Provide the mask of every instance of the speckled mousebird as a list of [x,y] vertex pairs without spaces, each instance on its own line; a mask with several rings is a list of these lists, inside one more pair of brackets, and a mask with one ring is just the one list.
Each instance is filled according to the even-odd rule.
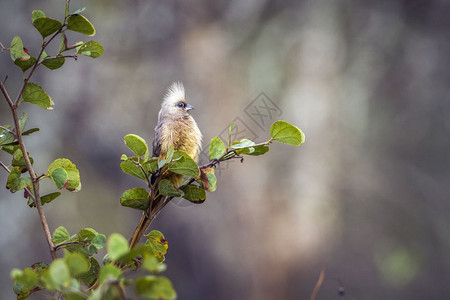
[[[185,98],[185,90],[181,82],[175,82],[169,87],[162,104],[158,117],[158,123],[155,129],[155,135],[153,143],[153,156],[158,157],[158,160],[166,159],[167,151],[172,144],[175,150],[181,150],[185,152],[197,162],[198,156],[201,149],[202,135],[194,119],[188,112],[195,107],[188,104]],[[163,177],[170,180],[177,188],[181,183],[184,175],[172,174]]]
[[[195,107],[187,103],[183,84],[179,82],[174,82],[168,89],[164,97],[161,108],[158,115],[158,123],[155,129],[155,134],[153,144],[153,156],[158,157],[158,161],[165,159],[169,148],[172,144],[175,150],[181,150],[185,152],[197,162],[199,153],[201,149],[202,135],[194,119],[188,112]],[[138,225],[130,241],[130,248],[137,244],[149,225],[153,216],[149,216],[144,212]],[[161,179],[168,179],[177,187],[181,185],[184,176],[170,172],[163,175]],[[156,204],[164,198],[160,196],[155,199],[153,204]],[[155,178],[152,178],[153,185]]]

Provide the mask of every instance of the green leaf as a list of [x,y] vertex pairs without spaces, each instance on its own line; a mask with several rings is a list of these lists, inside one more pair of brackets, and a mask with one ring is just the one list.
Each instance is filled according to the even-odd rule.
[[107,252],[110,258],[114,261],[115,261],[128,252],[129,248],[128,249],[129,246],[127,240],[121,235],[117,233],[112,233],[109,238],[107,244]]
[[14,145],[2,145],[4,146],[0,146],[0,150],[2,150],[11,155],[13,155],[16,149]]
[[38,277],[38,273],[32,269],[30,268],[23,269],[25,270],[13,269],[11,272],[11,276],[14,281],[14,292],[19,295],[28,296],[29,292],[33,289],[39,284]]
[[133,188],[125,191],[122,195],[120,199],[121,205],[123,206],[132,208],[140,210],[146,210],[148,206],[150,194],[144,189],[142,188]]
[[43,50],[40,57],[39,56],[39,60],[42,60],[50,56],[45,52],[47,51]]
[[70,236],[66,228],[62,226],[58,226],[60,227],[56,228],[52,236],[52,240],[54,244],[58,244],[69,241],[70,240]]
[[67,172],[69,181],[66,187],[67,190],[76,192],[77,191],[81,188],[80,175],[76,165],[69,160],[65,158],[59,158],[61,159],[56,159],[49,167],[47,171],[47,175],[51,175],[55,169],[60,168],[64,169]]
[[186,187],[183,191],[184,193],[183,198],[190,201],[190,202],[198,204],[203,203],[206,199],[206,191],[203,189],[195,185],[191,184]]
[[32,23],[35,28],[39,31],[43,38],[44,38],[50,35],[55,32],[62,27],[62,25],[59,21],[46,17],[44,12],[43,12],[39,10],[34,10],[32,13]]
[[[21,173],[27,167],[26,164],[24,157],[20,148],[19,148],[13,152],[13,160],[11,164],[12,166],[21,168]],[[34,161],[32,157],[29,156],[30,162],[33,166]]]
[[101,249],[105,246],[106,242],[106,236],[103,234],[98,234],[92,239],[91,244],[95,246],[97,249]]
[[47,288],[51,289],[55,289],[63,287],[67,288],[71,285],[72,279],[70,275],[70,271],[68,267],[63,258],[58,258],[53,261],[48,269],[44,274],[44,279],[46,283]]
[[75,14],[74,15],[70,15],[67,20],[67,29],[81,33],[86,35],[91,36],[95,35],[95,29],[91,22],[85,17],[81,15]]
[[99,42],[95,41],[89,41],[78,47],[77,53],[80,54],[93,58],[95,58],[100,57],[103,53],[104,49],[102,45]]
[[59,53],[61,53],[67,50],[67,38],[65,34],[66,33],[62,33],[60,36],[59,51]]
[[270,129],[270,133],[273,140],[283,143],[291,145],[297,146],[305,141],[305,136],[303,132],[297,127],[285,121],[280,120],[273,123]]
[[148,251],[157,258],[160,262],[164,261],[164,258],[167,253],[169,245],[163,234],[160,231],[156,230],[152,230],[148,235],[146,235],[147,239],[145,243],[145,247],[146,246]]
[[28,177],[21,177],[21,171],[20,167],[14,167],[11,171],[8,176],[7,183],[7,189],[8,189],[13,193],[25,188],[26,187],[31,184],[31,179]]
[[216,190],[217,186],[216,187],[217,181],[217,179],[215,175],[215,171],[214,168],[210,167],[212,168],[206,168],[202,170],[201,171],[201,179],[203,186],[206,190],[210,192],[214,192]]
[[19,120],[19,124],[20,132],[24,133],[23,132],[27,121],[27,115],[24,111],[23,113]]
[[66,250],[64,257],[64,259],[69,269],[71,275],[74,276],[78,276],[89,271],[90,267],[90,265],[88,261],[82,254],[78,253],[71,253],[67,251]]
[[154,172],[158,170],[158,158],[156,157],[150,157],[143,165],[144,168],[146,172]]
[[136,163],[132,161],[128,160],[120,163],[120,166],[123,172],[127,174],[138,178],[144,180],[146,180],[146,177],[144,173],[140,167],[136,165]]
[[81,7],[83,8],[78,9],[71,13],[69,14],[71,15],[75,15],[85,11],[87,9],[85,7]]
[[174,153],[174,146],[172,145],[170,145],[167,152],[166,157],[166,161],[170,163],[172,161]]
[[98,234],[98,232],[91,228],[82,228],[77,235],[79,241],[90,243]]
[[269,147],[266,145],[262,145],[254,146],[255,144],[254,142],[248,139],[242,139],[241,141],[237,142],[233,142],[231,149],[235,150],[235,154],[239,155],[243,154],[256,156],[265,154],[269,151]]
[[153,273],[156,274],[160,273],[166,270],[166,265],[160,262],[154,255],[150,255],[147,253],[146,252],[143,256],[142,268],[148,270]]
[[270,150],[269,146],[264,145],[260,145],[258,146],[252,147],[253,151],[248,153],[241,153],[244,154],[250,155],[254,156],[257,156],[262,155],[266,153]]
[[22,98],[23,96],[23,101],[28,102],[41,107],[48,110],[54,109],[50,106],[54,105],[54,102],[52,100],[46,93],[38,84],[34,83],[27,83],[23,91]]
[[142,297],[149,299],[176,299],[177,295],[174,289],[170,280],[165,277],[161,276],[147,276],[136,279],[135,286],[137,294]]
[[40,130],[39,128],[33,128],[29,129],[23,132],[22,135],[25,136],[29,135]]
[[160,169],[165,165],[167,161],[164,159],[160,161],[157,163],[158,170],[159,169]]
[[79,276],[80,281],[84,284],[88,286],[92,286],[97,280],[98,276],[100,272],[100,266],[96,259],[93,257],[87,257],[90,266],[89,271]]
[[59,192],[53,192],[55,193],[51,193],[41,197],[41,202],[43,205],[52,201],[61,195],[61,193]]
[[199,175],[199,171],[198,167],[196,163],[186,152],[177,150],[174,153],[172,163],[169,164],[168,169],[171,172],[192,177],[196,177]]
[[46,17],[45,13],[43,11],[39,10],[33,10],[32,13],[32,21],[33,23],[36,19]]
[[64,188],[68,185],[69,181],[68,173],[67,173],[65,169],[61,168],[58,168],[54,170],[53,171],[50,175],[50,176],[58,189],[60,189]]
[[165,179],[164,179],[160,181],[158,187],[159,187],[159,191],[161,195],[166,196],[175,197],[179,197],[183,195],[183,193],[182,192],[177,190],[169,180]]
[[12,40],[10,46],[10,55],[13,62],[14,62],[18,59],[22,58],[24,56],[23,43],[20,37],[19,36],[15,36]]
[[[53,192],[55,193],[51,193],[44,196],[41,196],[41,204],[43,205],[52,201],[61,195],[61,193],[59,192]],[[32,198],[30,197],[29,197],[27,205],[31,207],[36,207],[36,205]]]
[[220,138],[216,137],[215,137],[210,141],[209,156],[210,160],[217,159],[221,158],[224,153],[225,155],[226,148],[225,144],[223,142]]
[[238,142],[233,142],[230,148],[233,149],[240,149],[250,147],[256,144],[252,141],[245,138]]
[[146,248],[144,245],[140,245],[131,249],[127,252],[121,256],[115,261],[122,264],[128,264],[130,263],[139,256],[146,252]]
[[56,56],[58,57],[46,59],[42,63],[43,65],[52,70],[60,68],[65,62],[65,58],[61,56]]
[[65,17],[66,19],[69,15],[69,3],[71,2],[67,1],[66,0],[65,9]]
[[37,262],[35,263],[30,267],[34,270],[39,274],[40,274],[45,270],[47,269],[49,265],[47,263],[43,262]]
[[111,264],[107,264],[102,268],[100,272],[99,279],[100,284],[102,284],[107,280],[111,279],[112,280],[118,280],[122,273],[121,269]]
[[227,145],[229,148],[231,141],[232,133],[234,126],[234,122],[231,122],[230,127],[229,125],[228,136],[228,141]]
[[127,147],[138,156],[142,156],[146,154],[148,152],[148,148],[147,144],[145,140],[139,136],[134,134],[128,134],[124,137],[124,141]]
[[29,57],[24,57],[16,59],[14,62],[17,66],[21,68],[23,72],[24,72],[34,65],[36,62],[36,58],[33,56],[27,56]]
[[14,142],[15,138],[13,134],[11,132],[11,126],[9,125],[2,126],[6,128],[6,130],[2,129],[0,129],[0,146],[6,145],[11,143]]

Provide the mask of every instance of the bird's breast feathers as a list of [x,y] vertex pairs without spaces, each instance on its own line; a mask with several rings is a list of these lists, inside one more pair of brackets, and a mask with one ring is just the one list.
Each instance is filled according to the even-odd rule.
[[201,140],[202,136],[200,131],[196,123],[190,115],[189,118],[179,118],[170,122],[165,122],[161,129],[161,149],[160,158],[166,155],[167,152],[170,145],[173,145],[175,150],[180,150],[186,152],[190,156],[196,161],[198,160],[198,155],[201,149]]

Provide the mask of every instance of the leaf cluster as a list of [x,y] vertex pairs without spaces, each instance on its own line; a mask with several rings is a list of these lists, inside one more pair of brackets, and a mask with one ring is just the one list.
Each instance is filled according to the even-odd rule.
[[[64,256],[55,260],[50,264],[41,262],[33,264],[30,268],[11,270],[11,276],[14,281],[14,290],[19,299],[24,299],[37,291],[45,289],[58,292],[66,297],[64,299],[87,299],[91,300],[112,299],[124,290],[132,287],[138,296],[147,299],[176,299],[176,293],[169,279],[159,274],[165,270],[166,266],[163,262],[168,249],[168,243],[161,232],[154,230],[148,234],[145,244],[130,249],[127,241],[122,235],[115,233],[111,234],[107,241],[105,234],[100,234],[91,228],[83,228],[76,234],[70,235],[65,227],[61,226],[54,231],[52,238],[58,248],[64,249]],[[127,276],[127,269],[144,269],[144,275],[133,279]],[[94,255],[106,245],[107,253],[102,262],[98,262]]]
[[206,194],[204,190],[200,188],[198,184],[191,183],[191,184],[181,187],[174,186],[172,182],[164,178],[165,175],[172,173],[177,174],[191,178],[197,178],[200,174],[200,170],[196,163],[188,154],[183,151],[175,150],[172,145],[169,149],[165,158],[149,157],[149,150],[146,141],[140,136],[133,134],[129,134],[124,137],[124,144],[133,152],[133,156],[122,155],[120,167],[124,173],[140,179],[144,181],[146,188],[138,187],[132,188],[124,191],[120,199],[122,205],[128,207],[145,211],[152,207],[149,205],[157,206],[156,199],[163,197],[181,197],[195,203],[203,202],[206,198]]

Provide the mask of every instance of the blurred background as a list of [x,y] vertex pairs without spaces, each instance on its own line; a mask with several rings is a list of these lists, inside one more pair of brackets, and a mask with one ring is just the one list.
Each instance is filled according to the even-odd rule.
[[[97,59],[82,57],[53,72],[41,67],[32,81],[41,84],[55,102],[54,111],[48,111],[26,104],[20,108],[29,114],[28,127],[41,127],[40,132],[26,138],[27,147],[35,159],[36,170],[42,174],[54,159],[66,156],[80,168],[83,189],[77,193],[66,193],[45,208],[51,230],[62,224],[73,234],[83,227],[92,227],[102,234],[117,232],[130,237],[141,213],[120,206],[119,197],[124,190],[142,184],[119,170],[120,155],[127,152],[122,137],[128,133],[136,133],[151,142],[162,97],[170,83],[177,80],[184,82],[188,101],[197,108],[192,113],[204,135],[204,148],[234,120],[238,126],[237,134],[260,142],[268,139],[270,124],[279,118],[295,124],[306,133],[306,143],[297,148],[275,143],[268,154],[222,165],[218,177],[218,189],[201,206],[178,200],[167,207],[151,227],[164,233],[169,243],[166,275],[172,280],[180,299],[309,299],[321,270],[325,267],[325,277],[316,299],[445,299],[450,297],[450,138],[450,2],[446,0],[384,0],[380,1],[324,0],[271,1],[267,0],[231,1],[113,0],[71,1],[72,10],[87,6],[85,14],[97,28],[95,39],[105,45],[104,55]],[[10,271],[13,267],[24,268],[37,261],[50,261],[50,256],[36,210],[29,208],[20,193],[12,194],[0,188],[0,299],[13,299]],[[64,12],[64,0],[14,1],[0,0],[0,41],[7,47],[15,35],[21,36],[26,47],[36,56],[41,37],[30,23],[32,9],[42,9],[49,17],[60,19]],[[0,76],[13,96],[17,95],[22,74],[5,52],[0,54]],[[0,103],[0,124],[13,123],[3,96]],[[69,33],[69,43],[88,39],[80,34]],[[5,187],[7,174],[0,169],[0,184]],[[53,191],[52,184],[43,183],[43,193]],[[0,152],[0,160],[8,163],[9,155]],[[343,287],[345,295],[337,293]]]

